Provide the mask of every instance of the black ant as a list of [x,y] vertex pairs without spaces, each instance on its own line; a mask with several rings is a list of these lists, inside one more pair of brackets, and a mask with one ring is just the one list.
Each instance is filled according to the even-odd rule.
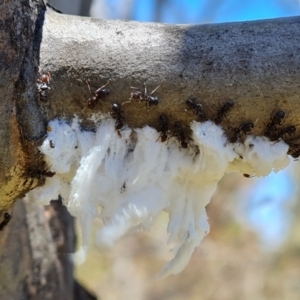
[[101,87],[96,90],[95,92],[92,92],[89,84],[87,80],[87,83],[90,93],[94,95],[93,96],[87,100],[87,104],[88,108],[93,109],[101,100],[109,95],[110,95],[110,91],[106,87],[109,83],[109,81]]
[[189,108],[194,110],[194,114],[196,114],[199,118],[200,122],[203,122],[207,120],[206,116],[204,112],[201,104],[198,104],[194,101],[196,101],[196,98],[193,98],[191,97],[186,100],[186,104]]
[[159,130],[161,133],[157,140],[157,142],[160,138],[161,142],[165,142],[168,139],[169,125],[168,119],[165,114],[161,114],[159,117]]
[[234,133],[234,136],[231,138],[229,140],[230,143],[237,143],[240,138],[242,133],[246,135],[250,134],[253,128],[254,128],[254,124],[250,122],[245,124],[240,126],[241,127],[233,128],[234,129],[230,128],[231,129],[232,129]]
[[282,125],[285,117],[285,112],[281,110],[280,110],[272,117],[270,117],[271,121],[271,122],[267,124],[266,128],[264,130],[263,135],[268,138],[272,139],[276,134],[275,131],[277,131],[276,125]]
[[[157,97],[156,96],[152,96],[162,84],[162,82],[149,94],[148,94],[146,85],[144,82],[145,90],[144,92],[137,91],[131,93],[131,96],[129,100],[136,99],[134,100],[139,100],[140,102],[145,101],[147,107],[148,104],[149,106],[154,105],[158,105],[159,101]],[[138,88],[132,87],[130,88],[134,89],[136,89]]]
[[281,140],[288,135],[291,136],[295,135],[296,131],[296,127],[292,125],[293,126],[290,126],[281,130],[280,130],[278,134],[274,135],[269,139],[272,141],[279,141]]
[[112,116],[116,121],[115,125],[115,129],[117,130],[119,137],[121,137],[120,130],[124,125],[124,121],[126,120],[124,116],[123,115],[124,111],[122,110],[120,105],[116,103],[114,103],[111,108],[112,110],[111,114]]
[[48,99],[47,100],[48,96],[47,92],[52,88],[49,87],[51,78],[51,74],[49,72],[46,74],[42,74],[37,80],[37,86],[39,95],[39,99],[41,102],[46,103]]
[[3,216],[3,220],[0,224],[0,230],[1,232],[6,225],[7,227],[7,225],[11,219],[12,217],[12,215],[10,213],[6,212],[5,212]]
[[214,120],[215,124],[218,125],[222,122],[222,120],[226,117],[228,112],[232,109],[234,105],[234,101],[230,99],[218,110],[217,109],[217,114]]
[[186,149],[187,148],[189,144],[189,140],[186,137],[181,124],[179,121],[176,121],[174,124],[174,129],[173,136],[175,136],[178,140],[180,143],[182,148]]

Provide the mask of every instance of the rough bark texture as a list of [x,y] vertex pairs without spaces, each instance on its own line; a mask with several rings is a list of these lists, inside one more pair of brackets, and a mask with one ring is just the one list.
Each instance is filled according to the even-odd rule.
[[75,242],[75,235],[73,223],[73,219],[67,211],[66,207],[62,205],[61,201],[52,201],[51,205],[44,208],[39,206],[30,199],[22,200],[18,201],[14,207],[12,220],[10,222],[1,233],[0,246],[0,300],[51,300],[55,299],[64,300],[95,300],[96,298],[90,294],[73,279],[73,267],[70,259],[69,254],[74,252]]
[[[10,1],[2,3],[0,28],[3,41],[1,45],[1,83],[0,90],[2,94],[0,138],[1,143],[0,152],[1,195],[0,209],[6,210],[13,201],[37,185],[43,183],[43,178],[39,172],[44,166],[38,154],[37,147],[46,132],[46,121],[57,117],[71,119],[75,113],[82,119],[82,126],[92,130],[94,125],[88,118],[92,112],[109,112],[111,103],[128,101],[131,91],[130,86],[137,86],[141,91],[145,81],[150,90],[154,89],[162,79],[164,84],[156,91],[160,101],[159,105],[146,108],[143,103],[134,102],[123,105],[128,126],[139,127],[147,124],[156,127],[158,118],[161,113],[167,113],[172,123],[176,120],[183,122],[187,128],[190,121],[195,118],[192,111],[186,111],[185,100],[191,95],[199,98],[209,118],[213,118],[218,108],[229,98],[234,99],[236,107],[223,122],[225,130],[229,126],[236,127],[246,121],[257,122],[253,134],[260,134],[270,119],[270,114],[277,109],[283,109],[287,114],[285,125],[299,125],[297,115],[299,110],[300,46],[300,18],[298,17],[251,22],[188,26],[102,20],[57,14],[51,10],[48,11],[44,28],[40,60],[41,72],[50,72],[52,76],[51,87],[47,104],[38,101],[36,84],[39,48],[45,6],[34,1]],[[92,88],[98,88],[109,79],[111,96],[103,101],[93,110],[87,109],[87,99],[91,96],[85,80],[90,80]]]
[[[156,91],[160,101],[159,106],[153,106],[148,109],[141,103],[130,103],[123,106],[129,126],[138,127],[147,124],[155,126],[160,113],[164,112],[170,116],[171,121],[178,120],[187,125],[195,117],[191,111],[185,112],[186,107],[185,100],[191,95],[198,97],[209,117],[214,118],[216,111],[228,97],[235,100],[235,107],[223,124],[226,129],[228,125],[236,127],[245,121],[257,121],[254,132],[260,135],[272,112],[277,109],[283,109],[287,115],[285,125],[293,124],[298,125],[297,114],[300,108],[299,80],[300,76],[300,17],[249,22],[191,26],[130,22],[77,17],[49,13],[46,18],[41,53],[41,65],[43,70],[51,72],[53,78],[51,86],[51,98],[43,108],[48,120],[57,117],[71,118],[75,113],[86,121],[92,111],[86,106],[87,100],[91,96],[85,80],[89,80],[93,89],[98,88],[109,79],[111,95],[96,107],[93,111],[109,112],[111,103],[127,101],[131,92],[130,86],[136,86],[142,90],[144,81],[152,91],[160,81],[164,81],[163,86]],[[87,121],[82,123],[88,127]]]
[[0,211],[6,210],[11,206],[12,202],[23,195],[29,190],[42,183],[42,178],[28,171],[34,169],[42,163],[37,150],[36,144],[46,133],[45,126],[37,98],[35,82],[38,69],[39,57],[39,52],[44,16],[44,5],[36,1],[6,0],[8,1],[0,1],[0,33],[1,37],[0,50],[0,92],[1,96],[0,117],[0,197]]

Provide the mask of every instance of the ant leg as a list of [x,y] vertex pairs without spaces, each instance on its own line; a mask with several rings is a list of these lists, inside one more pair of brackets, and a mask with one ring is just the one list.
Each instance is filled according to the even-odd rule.
[[129,98],[129,100],[122,103],[121,105],[123,106],[124,104],[131,103],[131,99],[133,98]]
[[94,94],[91,90],[88,80],[86,82],[88,86],[89,90],[91,94]]
[[156,142],[161,138],[162,134],[162,132],[157,139]]
[[278,139],[278,140],[273,143],[272,146],[273,146],[277,143],[283,140],[283,138],[281,137],[279,138]]
[[117,130],[118,137],[121,138],[122,138],[122,133],[121,135],[120,130]]
[[50,85],[51,76],[50,72],[47,72],[48,78],[48,82]]
[[105,83],[107,84],[105,84],[101,87],[97,90],[99,91],[106,87],[110,82],[109,80]]
[[163,81],[161,81],[159,85],[150,93],[150,97],[154,92],[156,92],[158,88],[162,85]]
[[171,138],[175,136],[173,135],[172,135],[167,138],[167,142],[166,144],[167,146],[170,139]]

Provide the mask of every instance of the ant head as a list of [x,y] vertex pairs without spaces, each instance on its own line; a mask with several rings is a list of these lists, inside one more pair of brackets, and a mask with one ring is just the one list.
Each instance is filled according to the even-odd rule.
[[296,127],[295,126],[291,126],[287,129],[287,133],[291,136],[295,134],[296,132]]
[[283,119],[285,116],[285,112],[281,110],[277,112],[275,116],[280,119]]
[[150,99],[149,104],[154,105],[158,105],[159,103],[158,98],[154,96],[150,96]]
[[227,106],[232,107],[234,106],[234,101],[231,99],[229,99],[226,103]]
[[254,128],[254,124],[250,122],[250,123],[245,124],[243,130],[244,128],[244,132],[248,133]]
[[111,105],[113,106],[111,107],[113,112],[119,112],[121,109],[119,104],[115,103]]

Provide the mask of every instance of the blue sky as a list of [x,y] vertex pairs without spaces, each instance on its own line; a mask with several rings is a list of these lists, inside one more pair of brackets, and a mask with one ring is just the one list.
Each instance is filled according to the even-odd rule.
[[[198,23],[207,22],[205,12],[209,12],[214,11],[213,18],[210,22],[226,22],[250,20],[272,18],[299,15],[300,11],[299,7],[299,2],[296,0],[291,0],[283,2],[284,1],[268,0],[245,0],[241,1],[233,0],[219,0],[215,1],[191,0],[169,0],[169,5],[165,5],[163,16],[163,22],[170,23]],[[154,13],[153,0],[137,0],[134,9],[134,19],[141,21],[154,21]],[[219,3],[218,8],[212,10],[206,3]]]
[[247,218],[248,224],[256,230],[260,235],[262,244],[267,247],[275,248],[283,242],[289,229],[290,222],[288,206],[292,204],[296,190],[292,176],[292,165],[298,162],[292,162],[292,164],[287,168],[277,173],[270,173],[266,178],[249,179],[253,181],[253,186],[250,194],[244,193],[246,199],[240,202],[241,208],[241,220],[245,215]]

